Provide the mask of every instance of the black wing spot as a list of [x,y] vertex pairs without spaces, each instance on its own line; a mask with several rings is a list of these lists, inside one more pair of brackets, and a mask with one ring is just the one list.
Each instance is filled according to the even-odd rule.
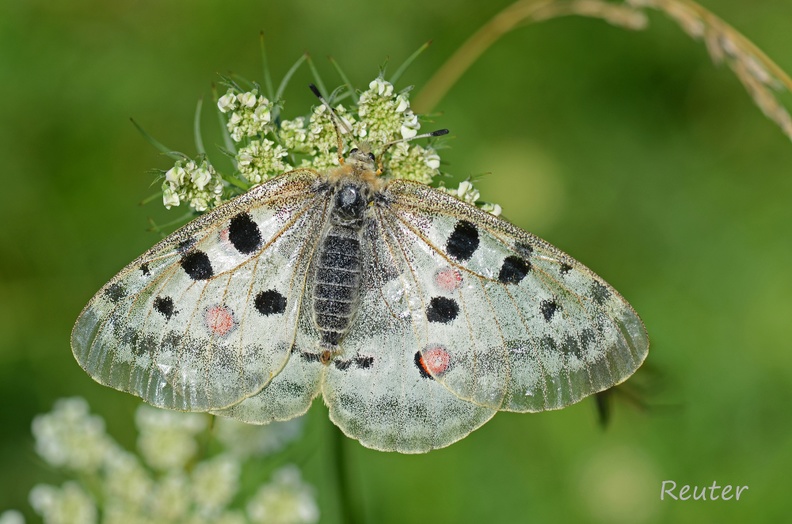
[[364,357],[357,356],[354,360],[358,368],[362,369],[366,369],[370,368],[373,364],[374,358],[370,356]]
[[560,307],[555,300],[545,300],[541,302],[540,307],[542,313],[544,317],[545,321],[549,322]]
[[346,361],[339,360],[335,360],[334,363],[335,367],[340,371],[344,371],[348,369],[351,365],[353,361],[351,359],[349,360],[344,360]]
[[107,287],[104,294],[113,304],[118,303],[121,299],[125,297],[126,292],[122,284],[117,282]]
[[236,250],[243,254],[250,254],[258,250],[262,243],[262,237],[261,232],[249,213],[242,212],[232,218],[230,222],[228,238]]
[[306,352],[302,352],[301,355],[302,359],[306,361],[307,362],[319,362],[321,361],[321,357],[319,354],[315,353]]
[[559,270],[560,274],[564,275],[568,273],[572,270],[572,266],[568,264],[564,263],[562,263]]
[[180,261],[181,266],[191,279],[196,280],[205,280],[211,278],[213,275],[213,270],[208,255],[202,251],[193,251],[183,256]]
[[155,298],[153,305],[155,310],[164,316],[168,321],[175,314],[175,310],[174,303],[172,298],[167,296],[163,297],[159,296]]
[[515,256],[507,256],[504,260],[499,273],[498,280],[505,284],[516,284],[522,281],[531,269],[531,264],[522,258]]
[[426,311],[427,319],[429,322],[444,323],[449,323],[457,317],[459,310],[459,306],[455,300],[445,297],[432,297]]
[[602,305],[609,299],[611,294],[607,287],[600,282],[595,280],[591,287],[591,293],[592,297],[597,304]]
[[282,294],[275,290],[260,291],[256,296],[254,302],[255,307],[259,313],[266,316],[274,314],[281,314],[285,311],[287,302],[286,298]]
[[140,269],[144,276],[148,276],[151,274],[150,269],[149,263],[148,262],[144,263],[140,266]]
[[540,341],[540,345],[542,349],[550,353],[558,353],[559,349],[558,345],[555,340],[549,336],[544,336]]
[[427,378],[431,380],[435,379],[427,371],[424,366],[422,355],[421,351],[417,351],[414,357],[414,364],[418,369],[422,378]]
[[449,255],[461,261],[465,261],[470,259],[479,246],[480,241],[478,231],[472,223],[467,221],[462,220],[457,222],[453,231],[447,240],[446,249]]
[[562,349],[565,354],[571,354],[580,359],[582,356],[582,350],[580,341],[575,337],[567,333],[563,341]]
[[597,341],[597,337],[595,332],[590,328],[586,328],[581,331],[579,337],[582,348],[587,351],[590,347],[595,345]]

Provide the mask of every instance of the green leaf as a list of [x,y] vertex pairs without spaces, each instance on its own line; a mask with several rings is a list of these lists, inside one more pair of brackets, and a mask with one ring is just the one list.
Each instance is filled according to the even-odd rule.
[[425,43],[401,64],[394,74],[391,77],[389,81],[394,86],[399,79],[406,70],[420,54],[421,54],[431,45],[432,41],[430,40]]
[[205,156],[206,154],[201,134],[200,123],[203,98],[199,98],[196,108],[194,119],[194,123],[193,127],[195,143],[197,154]]
[[148,142],[151,144],[157,149],[167,156],[175,160],[180,160],[184,158],[184,156],[176,152],[172,149],[164,145],[155,139],[144,130],[134,119],[130,118],[130,120],[132,123]]

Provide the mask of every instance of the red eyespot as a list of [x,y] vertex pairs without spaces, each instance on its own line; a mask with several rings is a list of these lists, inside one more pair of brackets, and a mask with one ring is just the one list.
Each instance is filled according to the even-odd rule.
[[205,315],[205,322],[208,329],[217,336],[224,336],[232,331],[236,324],[232,311],[225,306],[212,306],[207,309]]
[[456,268],[447,267],[438,270],[434,276],[434,282],[437,287],[442,290],[448,292],[454,291],[460,287],[462,283],[462,277],[460,273]]
[[423,370],[429,375],[438,376],[447,371],[450,365],[450,354],[441,346],[434,346],[422,352],[419,363]]

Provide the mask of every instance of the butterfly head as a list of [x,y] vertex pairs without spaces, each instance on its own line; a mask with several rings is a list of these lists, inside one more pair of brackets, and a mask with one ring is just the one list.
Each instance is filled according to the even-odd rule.
[[350,150],[345,163],[351,166],[355,171],[364,172],[372,172],[376,170],[376,158],[369,143],[365,142],[360,142],[358,146]]

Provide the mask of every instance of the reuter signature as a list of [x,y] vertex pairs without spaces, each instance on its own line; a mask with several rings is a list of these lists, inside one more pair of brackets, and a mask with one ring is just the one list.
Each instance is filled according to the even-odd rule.
[[715,480],[710,487],[684,485],[675,493],[677,486],[676,482],[669,480],[663,480],[661,490],[661,500],[665,500],[666,496],[674,500],[709,500],[739,500],[743,492],[750,488],[747,486],[737,486],[727,485],[720,487]]

